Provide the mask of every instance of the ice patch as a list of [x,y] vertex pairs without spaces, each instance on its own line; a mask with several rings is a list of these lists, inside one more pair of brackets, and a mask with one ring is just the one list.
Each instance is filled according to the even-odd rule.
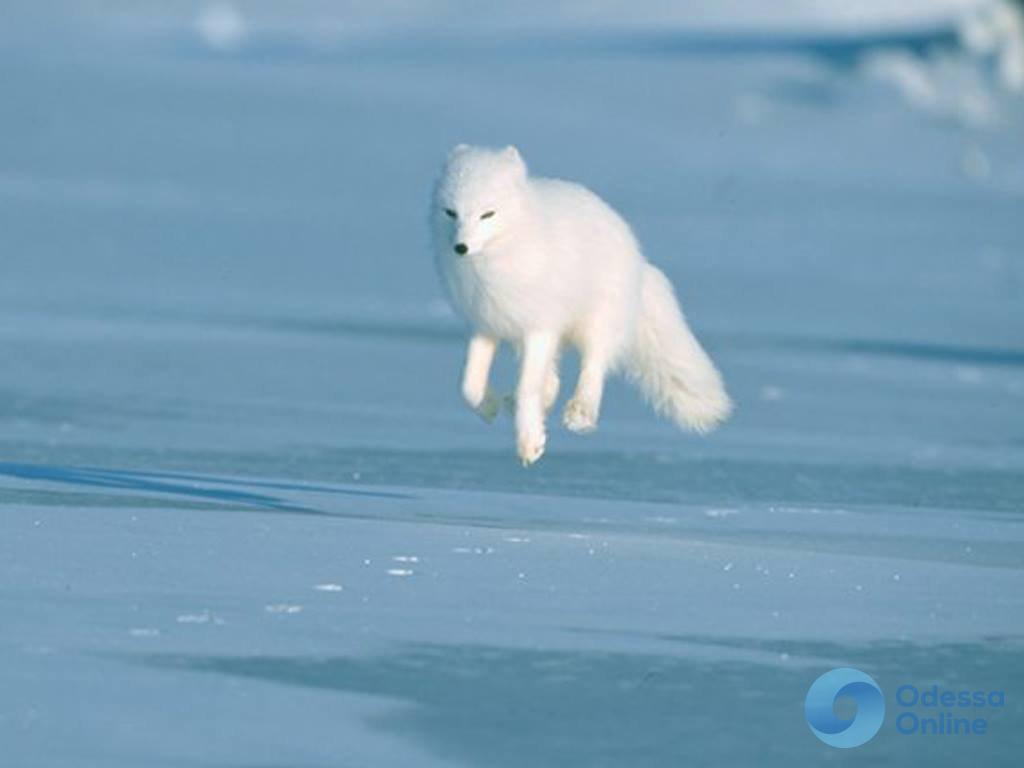
[[961,123],[973,127],[992,127],[1000,118],[994,95],[986,83],[984,75],[973,60],[962,55],[946,54],[925,58],[897,48],[888,48],[872,53],[864,57],[860,68],[865,75],[895,87],[909,106],[943,117],[952,118]]
[[994,58],[1000,85],[1010,91],[1019,92],[1024,89],[1024,17],[1018,8],[1003,0],[987,4],[965,18],[958,30],[961,41],[965,48],[977,56]]
[[325,592],[341,592],[344,588],[341,584],[333,583],[322,583],[314,586],[314,590]]
[[224,625],[224,620],[207,610],[205,610],[199,613],[187,614],[181,614],[176,617],[177,624],[204,624],[213,623],[217,625]]
[[709,508],[704,511],[704,516],[711,518],[723,518],[739,514],[739,510],[731,508]]
[[774,506],[769,508],[769,512],[776,513],[799,514],[822,515],[845,515],[849,513],[843,509],[831,509],[812,507]]
[[651,516],[644,519],[649,522],[666,525],[673,525],[678,523],[677,518],[666,516]]
[[300,613],[303,609],[302,605],[280,603],[282,604],[270,604],[265,606],[265,610],[267,613],[279,615],[291,615]]
[[486,547],[456,547],[452,549],[452,552],[460,554],[469,554],[486,555],[494,553],[494,548],[488,546]]
[[407,577],[413,575],[414,571],[410,569],[405,569],[393,568],[386,571],[387,575],[398,577]]

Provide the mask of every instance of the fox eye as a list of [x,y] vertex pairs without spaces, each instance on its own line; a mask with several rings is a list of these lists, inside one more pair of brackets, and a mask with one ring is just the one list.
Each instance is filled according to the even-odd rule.
[[481,221],[482,220],[489,219],[495,215],[495,211],[491,210],[486,212],[480,216]]
[[457,214],[456,213],[453,209],[447,208],[444,211],[447,216],[453,219],[457,218]]

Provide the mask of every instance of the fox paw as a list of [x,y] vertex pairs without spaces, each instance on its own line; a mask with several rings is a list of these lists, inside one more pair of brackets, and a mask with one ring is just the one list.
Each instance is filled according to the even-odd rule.
[[502,406],[503,398],[495,393],[489,388],[481,391],[464,387],[463,392],[463,397],[472,410],[488,423],[492,422],[500,411]]
[[531,428],[520,433],[517,441],[518,455],[524,467],[531,465],[540,459],[544,452],[546,443],[546,435],[542,427],[535,430]]
[[597,410],[591,403],[574,398],[567,403],[563,412],[563,425],[572,432],[583,434],[596,431],[598,417]]
[[474,411],[487,423],[492,423],[500,411],[502,406],[503,398],[492,391],[488,389],[480,403],[474,407]]

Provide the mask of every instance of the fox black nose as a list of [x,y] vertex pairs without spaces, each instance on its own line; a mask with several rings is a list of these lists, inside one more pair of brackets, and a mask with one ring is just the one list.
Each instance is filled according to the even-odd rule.
[[454,247],[454,251],[460,255],[464,255],[468,252],[468,248],[466,244],[459,242]]

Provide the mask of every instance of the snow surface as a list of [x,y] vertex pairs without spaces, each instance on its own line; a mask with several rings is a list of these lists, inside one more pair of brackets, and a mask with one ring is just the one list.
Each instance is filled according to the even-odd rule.
[[[532,37],[458,35],[447,24],[361,42],[317,41],[327,4],[296,4],[286,27],[268,28],[268,4],[68,4],[60,21],[16,1],[0,29],[4,137],[0,148],[0,745],[9,766],[531,766],[814,765],[846,759],[881,765],[1016,765],[1024,748],[1024,225],[1024,109],[992,59],[959,45],[956,22],[897,24],[865,34],[811,2],[847,39],[827,33],[749,39],[631,33]],[[655,419],[623,384],[612,384],[599,432],[582,439],[555,428],[538,467],[518,467],[508,419],[487,427],[460,404],[456,388],[464,331],[443,304],[427,248],[426,207],[431,180],[447,148],[456,142],[517,143],[536,171],[585,181],[629,217],[648,253],[675,281],[689,317],[723,370],[739,408],[732,422],[707,440],[680,434]],[[875,740],[847,754],[818,743],[803,720],[803,698],[814,677],[839,664],[859,667],[881,683],[891,710],[899,684],[1008,691],[984,738],[903,737],[888,720]],[[507,388],[514,372],[506,356],[496,375]]]

